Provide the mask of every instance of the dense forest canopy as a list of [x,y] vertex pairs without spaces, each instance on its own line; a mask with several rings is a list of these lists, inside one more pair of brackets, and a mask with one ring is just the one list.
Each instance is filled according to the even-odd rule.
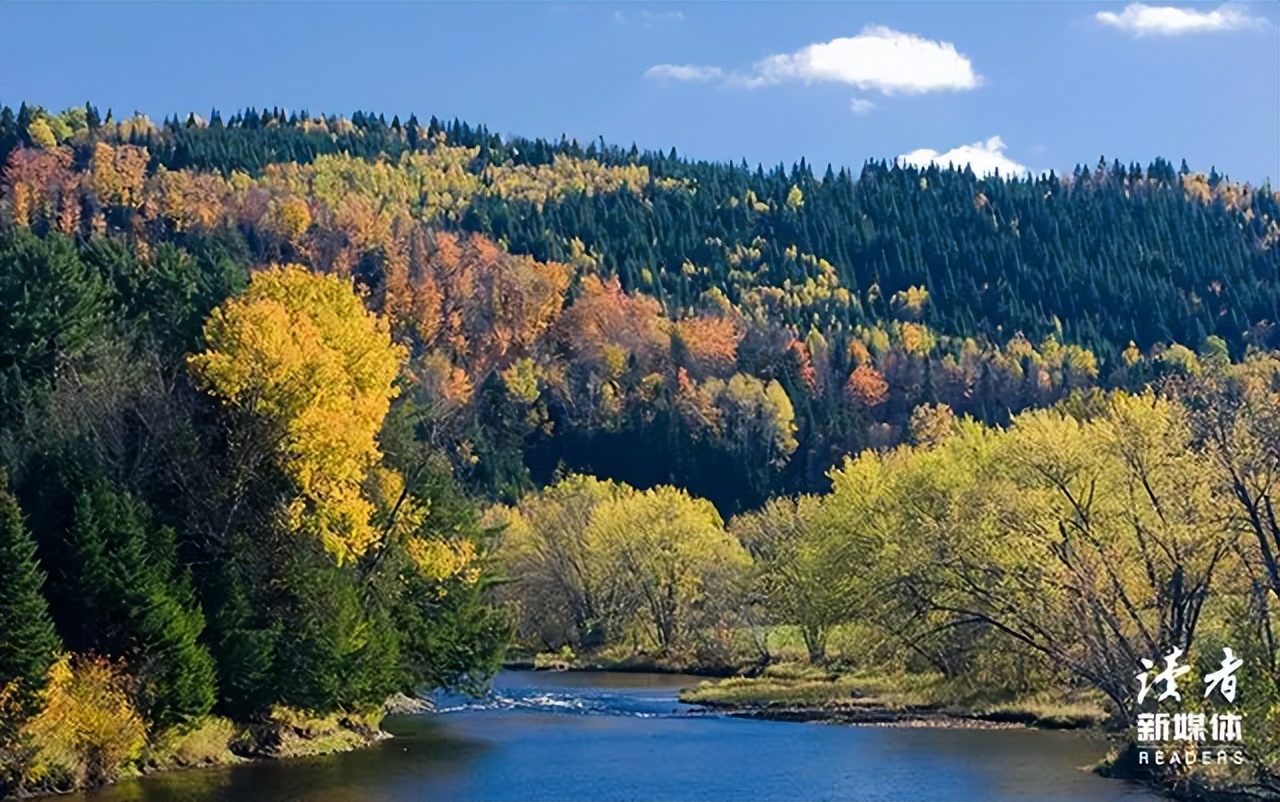
[[[1133,340],[1142,350],[1170,340],[1196,347],[1209,335],[1221,336],[1238,355],[1252,324],[1277,318],[1277,199],[1269,188],[1235,184],[1212,172],[1206,177],[1158,158],[1147,167],[1100,162],[1063,177],[979,178],[970,171],[867,163],[858,176],[845,169],[819,176],[802,160],[789,170],[681,160],[674,154],[627,151],[597,143],[508,140],[464,123],[392,119],[360,112],[349,119],[249,110],[228,120],[168,119],[159,128],[140,115],[104,128],[92,107],[53,117],[77,167],[91,161],[93,145],[101,141],[145,147],[147,174],[159,170],[244,176],[274,192],[284,189],[273,166],[318,167],[285,172],[339,189],[388,189],[387,184],[418,183],[400,211],[422,222],[483,233],[544,261],[568,259],[575,239],[629,290],[647,291],[676,316],[696,305],[706,290],[718,286],[737,304],[752,290],[797,288],[824,277],[818,265],[794,258],[796,253],[825,260],[843,293],[835,298],[800,298],[780,312],[789,326],[842,329],[891,317],[894,294],[924,285],[934,299],[923,320],[950,335],[1006,338],[1018,331],[1036,341],[1055,331],[1109,360]],[[30,144],[34,111],[25,107],[0,119],[0,155]],[[328,157],[345,157],[392,168],[383,173],[341,164],[318,168]],[[435,182],[452,203],[432,203]]]
[[[255,111],[165,120],[26,106],[0,109],[0,564],[0,708],[20,725],[0,729],[0,787],[60,788],[103,780],[216,720],[283,726],[299,715],[366,715],[395,691],[484,685],[509,637],[588,650],[627,643],[721,661],[735,632],[763,623],[800,626],[810,660],[823,662],[832,629],[849,623],[893,629],[876,611],[901,614],[919,659],[948,675],[1029,689],[1061,670],[1108,696],[1123,717],[1136,713],[1124,660],[1174,645],[1189,647],[1214,577],[1236,571],[1221,591],[1239,620],[1216,606],[1204,620],[1275,664],[1277,399],[1280,395],[1280,194],[1161,160],[1021,178],[869,162],[858,172],[689,161],[671,153],[502,137],[464,123]],[[112,735],[101,760],[81,762],[60,721]],[[1018,665],[972,656],[1009,637]],[[1089,617],[1101,627],[1073,647],[1069,636]],[[1024,585],[1035,564],[1056,561],[1057,571]]]
[[[711,498],[726,514],[761,503],[770,493],[818,490],[843,453],[904,441],[910,412],[921,403],[940,403],[993,424],[1083,386],[1138,387],[1158,372],[1185,369],[1186,351],[1240,358],[1247,349],[1280,345],[1280,214],[1275,193],[1155,160],[1147,168],[1102,162],[1063,177],[980,178],[970,171],[867,163],[861,172],[815,173],[803,160],[789,170],[681,160],[676,154],[500,137],[479,126],[357,113],[351,119],[251,109],[230,117],[105,120],[92,105],[54,115],[27,106],[0,112],[0,149],[7,157],[5,209],[17,226],[78,236],[100,232],[145,253],[156,247],[256,264],[293,261],[355,279],[413,352],[411,374],[433,394],[437,424],[475,486],[510,494],[549,480],[558,466],[601,473],[644,486],[670,480]],[[493,310],[476,305],[477,280]]]

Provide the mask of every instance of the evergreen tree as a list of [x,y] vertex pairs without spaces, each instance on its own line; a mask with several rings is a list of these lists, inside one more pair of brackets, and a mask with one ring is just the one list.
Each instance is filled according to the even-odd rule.
[[173,529],[155,524],[149,510],[138,500],[113,488],[82,450],[73,450],[39,461],[22,496],[39,511],[30,521],[49,573],[48,594],[55,602],[52,612],[59,633],[70,651],[96,653],[123,660],[137,679],[136,699],[140,712],[160,728],[205,716],[214,704],[216,692],[214,662],[200,639],[205,623],[185,568],[179,566]]
[[99,650],[128,660],[142,684],[140,709],[157,725],[162,727],[201,717],[209,712],[215,699],[214,663],[199,639],[205,623],[184,572],[176,567],[176,546],[172,529],[155,525],[135,500],[117,493],[101,478],[78,495],[71,539],[84,560],[78,594],[85,599],[85,621],[94,623],[94,630],[81,632]]
[[216,597],[210,615],[211,641],[216,662],[219,696],[217,707],[219,711],[240,721],[266,714],[276,700],[272,680],[272,669],[283,624],[270,622],[266,619],[264,605],[253,605],[247,583],[233,559],[218,565],[207,596]]
[[49,615],[47,604],[40,591],[46,578],[36,559],[36,545],[26,528],[21,511],[15,499],[0,488],[0,634],[0,690],[14,682],[18,682],[18,702],[22,713],[30,715],[37,711],[39,692],[44,686],[48,670],[61,646]]
[[[8,373],[27,386],[41,385],[50,378],[59,359],[75,356],[85,350],[104,333],[104,319],[108,311],[110,291],[98,273],[82,262],[71,238],[56,233],[42,238],[24,230],[17,230],[0,238],[0,308],[3,312],[4,325],[0,326],[0,373]],[[16,414],[7,393],[0,400],[0,418]]]
[[398,634],[383,613],[366,611],[355,570],[337,566],[322,549],[300,544],[291,556],[281,583],[287,590],[288,601],[278,612],[287,624],[282,628],[274,666],[278,699],[282,704],[317,711],[350,710],[375,706],[396,690],[413,690],[402,683]]

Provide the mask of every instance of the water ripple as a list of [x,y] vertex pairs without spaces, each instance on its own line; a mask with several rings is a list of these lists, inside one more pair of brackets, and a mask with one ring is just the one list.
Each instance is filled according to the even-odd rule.
[[482,711],[517,711],[555,713],[573,715],[622,716],[640,718],[658,718],[688,715],[669,695],[646,697],[642,695],[594,691],[582,692],[578,689],[572,692],[553,691],[544,689],[495,689],[483,698],[474,698],[444,693],[434,696],[436,714]]

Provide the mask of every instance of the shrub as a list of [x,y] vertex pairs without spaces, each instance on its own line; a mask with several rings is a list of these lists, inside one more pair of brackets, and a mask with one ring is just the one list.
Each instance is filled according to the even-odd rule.
[[177,726],[167,730],[155,737],[146,754],[146,764],[161,768],[213,765],[232,762],[238,759],[230,752],[229,745],[237,735],[237,728],[229,719],[211,716],[195,724]]
[[548,652],[538,653],[534,658],[534,668],[540,670],[553,670],[566,669],[572,666],[577,657],[571,647],[566,644],[562,646],[559,652]]
[[6,798],[20,790],[25,770],[31,760],[32,752],[30,739],[23,735],[21,725],[26,719],[28,703],[20,680],[14,680],[0,687],[0,799]]
[[123,774],[139,756],[146,742],[146,724],[134,708],[127,691],[128,678],[112,663],[102,658],[64,656],[50,669],[43,710],[23,729],[35,752],[26,774],[26,786],[59,790],[108,782]]

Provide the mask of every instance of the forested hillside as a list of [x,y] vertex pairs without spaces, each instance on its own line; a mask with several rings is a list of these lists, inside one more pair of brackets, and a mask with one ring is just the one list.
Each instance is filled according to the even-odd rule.
[[[1137,712],[1129,689],[1133,659],[1190,642],[1213,580],[1222,591],[1203,622],[1275,668],[1277,426],[1280,422],[1280,194],[1155,160],[1017,180],[869,162],[858,172],[708,163],[605,145],[506,139],[463,123],[246,111],[229,118],[115,119],[90,105],[55,114],[27,105],[0,113],[0,713],[0,788],[62,788],[107,780],[132,766],[195,763],[193,740],[249,752],[325,717],[368,735],[382,700],[396,691],[483,685],[511,635],[552,648],[632,647],[725,661],[734,633],[760,626],[799,625],[811,660],[825,661],[828,636],[844,624],[914,638],[915,660],[965,682],[1033,690],[1064,674],[1107,695],[1123,718]],[[1280,715],[1266,696],[1257,715]]]
[[[511,495],[550,478],[558,465],[647,485],[670,480],[711,498],[727,513],[759,504],[772,493],[821,489],[826,471],[845,453],[904,441],[911,411],[921,403],[941,403],[991,424],[1089,385],[1134,387],[1185,362],[1185,350],[1232,355],[1280,344],[1280,213],[1274,193],[1155,161],[1149,167],[1114,165],[1024,180],[980,179],[968,171],[890,167],[880,162],[817,177],[806,163],[766,171],[591,144],[502,139],[483,128],[359,113],[348,119],[249,110],[231,118],[110,121],[91,106],[54,116],[28,108],[0,113],[0,146],[6,155],[6,210],[16,226],[83,237],[100,232],[134,259],[167,245],[202,262],[297,263],[353,279],[411,349],[412,373],[438,406],[435,436],[458,456],[472,486]],[[198,323],[190,324],[184,349],[198,342]],[[225,288],[202,300],[206,313]]]

